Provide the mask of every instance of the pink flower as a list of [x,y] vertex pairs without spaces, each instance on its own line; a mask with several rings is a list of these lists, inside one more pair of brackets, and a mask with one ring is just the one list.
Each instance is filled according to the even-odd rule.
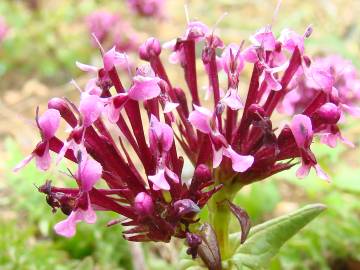
[[129,0],[127,1],[131,9],[131,10],[140,15],[146,17],[155,17],[162,18],[163,16],[163,12],[165,1],[163,0]]
[[51,162],[51,157],[49,151],[49,141],[54,137],[56,132],[59,127],[60,123],[60,114],[57,110],[53,109],[48,109],[44,114],[37,119],[37,123],[41,134],[42,140],[36,147],[32,154],[28,156],[15,167],[13,171],[17,171],[26,166],[34,157],[36,161],[36,165],[39,169],[44,171],[49,169]]
[[[138,40],[139,38],[136,32],[127,21],[122,18],[119,15],[103,10],[93,12],[86,17],[86,23],[90,34],[95,35],[99,42],[106,45],[109,44],[114,45],[118,51],[136,51],[139,42]],[[95,40],[92,45],[96,46],[98,45]],[[127,31],[123,31],[124,28]]]
[[302,166],[298,169],[297,174],[298,178],[303,178],[308,175],[311,167],[314,167],[318,176],[326,181],[329,177],[326,174],[317,163],[315,158],[313,154],[310,149],[310,146],[312,142],[313,136],[313,132],[312,128],[311,119],[304,115],[298,114],[293,117],[290,127],[293,135],[295,139],[297,145],[301,153],[302,161]]
[[79,107],[79,110],[83,118],[83,123],[84,127],[87,127],[91,125],[99,118],[101,114],[104,109],[104,104],[102,100],[99,96],[95,95],[92,95],[85,92],[84,91],[81,95],[81,99]]
[[0,42],[4,40],[7,34],[9,29],[7,25],[4,17],[0,16]]
[[158,84],[161,80],[162,79],[152,76],[144,76],[139,74],[133,78],[134,85],[129,89],[128,94],[129,98],[134,99],[132,100],[141,101],[148,100],[156,97],[160,95],[161,90],[159,85]]
[[150,144],[150,148],[154,149],[160,149],[160,152],[164,152],[162,151],[168,152],[172,146],[173,144],[173,131],[171,127],[166,124],[159,122],[157,118],[153,115],[151,115],[150,121],[149,138]]
[[287,50],[292,53],[297,46],[302,54],[303,52],[304,54],[304,36],[300,35],[294,31],[293,31],[289,29],[286,29],[282,30],[279,40],[282,44],[283,47]]
[[236,89],[230,88],[227,92],[225,96],[221,99],[222,104],[223,103],[233,110],[238,110],[242,108],[243,108],[243,104],[238,94]]
[[116,51],[115,47],[112,48],[104,54],[103,59],[104,64],[104,68],[106,71],[110,71],[113,68],[118,65],[121,66],[127,66],[128,62],[127,61],[126,55],[122,53]]
[[272,29],[267,28],[263,28],[259,30],[258,31],[258,32],[254,34],[254,35],[250,37],[251,42],[256,46],[261,47],[263,47],[265,51],[272,51],[275,49],[276,39],[274,35],[271,30]]
[[95,223],[97,218],[95,213],[90,204],[89,204],[87,209],[86,210],[79,208],[76,210],[71,212],[71,213],[66,220],[61,221],[54,226],[54,229],[56,233],[65,237],[70,238],[74,236],[76,232],[76,224],[82,221],[87,222],[85,223],[91,224]]
[[[321,169],[311,148],[314,136],[320,136],[321,141],[333,148],[338,140],[348,143],[341,133],[338,123],[347,111],[357,114],[358,88],[360,84],[354,69],[346,65],[344,76],[339,68],[341,60],[332,60],[331,65],[318,60],[312,61],[304,53],[304,39],[311,35],[309,30],[302,36],[285,29],[277,42],[269,27],[261,29],[251,39],[254,44],[241,52],[241,46],[231,44],[225,47],[221,39],[200,22],[190,22],[184,35],[169,44],[173,52],[172,59],[180,65],[184,80],[181,84],[177,84],[182,76],[176,75],[177,80],[171,81],[172,74],[162,60],[160,42],[154,38],[148,39],[139,49],[140,58],[148,63],[137,68],[136,73],[130,80],[124,80],[117,69],[118,65],[128,65],[128,58],[113,48],[105,53],[102,48],[103,65],[99,67],[76,63],[80,69],[93,75],[81,95],[79,107],[67,99],[55,98],[48,103],[49,110],[36,121],[42,139],[31,154],[17,168],[21,167],[35,157],[40,169],[47,169],[51,161],[49,150],[57,153],[57,161],[64,157],[77,164],[78,168],[71,176],[77,184],[77,188],[55,187],[48,181],[38,190],[46,195],[47,202],[55,213],[59,208],[68,218],[55,226],[56,232],[67,237],[74,236],[77,222],[93,223],[97,219],[94,210],[118,213],[119,218],[109,222],[109,226],[122,223],[124,238],[130,241],[158,241],[169,242],[172,237],[187,239],[191,255],[195,257],[202,239],[193,232],[201,222],[197,215],[210,199],[218,200],[212,196],[224,186],[224,192],[262,180],[296,165],[299,158],[302,162],[296,174],[299,178],[305,177],[313,167],[321,178],[327,179],[327,175]],[[274,114],[281,104],[287,112],[296,113],[290,123],[278,128],[272,120]],[[200,68],[208,79],[207,89],[211,89],[212,99],[205,102],[199,94]],[[55,137],[60,117],[71,127],[70,134],[64,138]],[[250,66],[251,74],[247,87],[238,87],[241,73],[246,64]],[[185,164],[193,164],[195,168],[189,179],[183,179]],[[142,1],[133,1],[140,12],[146,13]],[[247,89],[243,104],[238,92]],[[226,73],[226,78],[218,76],[221,69]],[[197,66],[200,59],[204,65]]]
[[80,165],[77,172],[76,173],[76,177],[79,181],[81,184],[81,190],[84,192],[88,192],[91,190],[95,183],[99,181],[101,177],[102,173],[102,167],[100,163],[92,159],[90,159],[88,155],[85,155],[80,162]]

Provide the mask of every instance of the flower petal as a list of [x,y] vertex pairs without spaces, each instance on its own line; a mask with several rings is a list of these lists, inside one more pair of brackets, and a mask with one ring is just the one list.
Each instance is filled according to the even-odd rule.
[[104,65],[104,69],[107,71],[109,71],[113,68],[118,65],[124,66],[128,64],[127,57],[125,54],[117,52],[114,45],[114,47],[107,52],[105,54],[103,58]]
[[76,224],[81,221],[84,221],[89,224],[92,224],[96,222],[96,215],[90,204],[89,205],[87,210],[77,209],[76,211],[72,211],[68,218],[58,223],[54,226],[54,229],[56,233],[65,237],[69,238],[74,236],[76,232]]
[[299,148],[308,148],[312,140],[313,135],[312,124],[310,118],[305,115],[299,114],[294,116],[290,125],[290,128],[297,144]]
[[229,146],[229,147],[225,149],[224,154],[225,156],[229,157],[232,161],[232,167],[234,171],[239,172],[243,172],[250,168],[254,161],[254,157],[250,155],[241,155],[237,153]]
[[153,189],[156,190],[170,190],[170,186],[167,181],[165,177],[165,171],[164,169],[160,169],[155,175],[149,176],[148,175],[148,179],[153,183]]
[[51,157],[49,151],[49,144],[47,143],[43,153],[41,156],[35,154],[35,159],[37,168],[40,170],[45,171],[49,169],[51,164]]
[[309,165],[302,164],[298,170],[297,169],[296,176],[301,179],[306,177],[309,173],[311,168],[311,166]]
[[224,97],[221,101],[223,103],[229,107],[233,110],[238,110],[242,108],[243,108],[243,104],[238,94],[236,89],[230,88]]
[[54,109],[49,109],[45,111],[43,115],[39,117],[38,121],[44,140],[48,140],[52,138],[55,134],[60,124],[60,116],[61,118],[59,111]]
[[209,134],[211,131],[210,121],[212,117],[212,114],[208,109],[194,105],[194,110],[189,114],[189,118],[188,119],[193,126],[197,129],[204,133]]
[[34,155],[32,154],[28,156],[27,157],[17,164],[13,170],[15,172],[17,172],[28,164],[34,157]]
[[78,170],[76,174],[77,178],[80,180],[81,184],[81,189],[83,192],[87,192],[91,190],[94,184],[99,180],[100,180],[102,173],[102,167],[100,163],[92,159],[90,159],[88,155],[85,155],[85,158],[83,157],[80,163],[79,169]]
[[134,84],[129,90],[128,92],[129,98],[130,98],[137,101],[142,101],[151,99],[156,97],[160,95],[161,91],[161,87],[157,84],[162,80],[160,78],[154,77],[150,77],[139,75],[138,75],[133,78]]
[[81,70],[86,72],[90,72],[97,73],[99,69],[97,67],[90,65],[84,64],[80,62],[76,61],[76,66]]
[[80,103],[79,110],[82,115],[83,119],[83,123],[85,127],[87,127],[93,124],[100,116],[104,108],[104,105],[100,97],[96,95],[91,95],[85,92],[84,91],[81,95],[81,99]]
[[152,148],[157,148],[158,144],[160,144],[162,149],[160,149],[167,152],[171,149],[173,142],[173,132],[172,128],[168,125],[164,123],[162,123],[153,115],[151,115],[150,119],[149,140]]

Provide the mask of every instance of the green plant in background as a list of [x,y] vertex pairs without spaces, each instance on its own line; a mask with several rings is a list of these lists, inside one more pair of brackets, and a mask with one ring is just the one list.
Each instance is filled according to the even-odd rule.
[[[132,262],[127,243],[121,238],[121,228],[107,229],[105,220],[112,217],[104,213],[103,217],[98,221],[100,225],[99,229],[95,231],[86,226],[82,226],[75,237],[69,241],[55,235],[52,230],[54,223],[60,218],[51,214],[49,207],[43,204],[43,198],[39,196],[33,196],[32,191],[41,184],[43,175],[36,170],[35,166],[29,166],[20,173],[15,175],[10,172],[18,160],[22,158],[20,150],[14,141],[10,139],[5,139],[5,153],[6,159],[5,167],[7,187],[3,192],[7,193],[6,199],[0,207],[8,210],[0,216],[0,251],[0,269],[9,269],[93,269],[96,265],[97,269],[131,269]],[[60,172],[54,172],[57,176]],[[106,244],[111,241],[111,245]],[[52,176],[51,172],[48,177]]]

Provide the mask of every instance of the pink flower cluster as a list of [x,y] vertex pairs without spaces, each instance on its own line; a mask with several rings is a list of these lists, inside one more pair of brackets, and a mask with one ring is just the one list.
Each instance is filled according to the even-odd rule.
[[8,32],[8,30],[9,30],[5,20],[6,19],[1,16],[0,17],[0,43],[5,38]]
[[295,83],[289,87],[288,93],[283,100],[279,110],[290,115],[292,114],[301,112],[312,98],[317,93],[325,86],[326,80],[322,82],[322,77],[327,79],[332,85],[332,97],[334,98],[333,102],[339,105],[343,116],[343,112],[346,112],[353,116],[358,117],[360,116],[360,108],[357,107],[360,97],[360,77],[356,69],[351,62],[337,55],[333,55],[315,59],[314,63],[308,68],[297,72],[296,77],[297,83]]
[[[96,11],[90,14],[86,17],[86,22],[89,32],[95,35],[99,41],[103,44],[114,44],[117,50],[126,52],[129,51],[136,51],[138,47],[139,43],[139,38],[137,33],[132,27],[129,22],[123,19],[118,15],[107,11],[103,11],[99,10],[101,11]],[[97,45],[95,41],[93,45]],[[123,30],[126,29],[126,31]]]
[[[125,86],[115,67],[128,63],[125,55],[113,49],[103,53],[103,67],[96,67],[77,63],[79,69],[95,74],[82,92],[79,106],[66,99],[56,98],[49,101],[48,108],[40,117],[37,112],[36,122],[40,130],[41,140],[31,155],[18,165],[17,170],[34,158],[40,170],[47,170],[51,164],[50,151],[58,153],[56,164],[64,157],[77,164],[77,171],[70,176],[76,181],[78,188],[56,188],[48,181],[39,190],[47,195],[47,201],[55,212],[58,207],[69,217],[55,226],[56,232],[67,237],[73,236],[78,222],[94,223],[96,219],[95,210],[103,210],[117,212],[122,218],[111,221],[109,225],[120,224],[131,227],[123,232],[124,238],[134,241],[169,241],[172,236],[189,239],[190,253],[194,254],[201,240],[191,232],[192,224],[198,222],[197,213],[218,190],[225,186],[241,186],[264,179],[298,164],[297,159],[301,164],[297,171],[298,177],[305,177],[313,167],[320,178],[328,179],[326,173],[321,169],[311,148],[314,137],[319,136],[324,143],[333,146],[338,139],[344,140],[337,124],[343,111],[352,105],[348,99],[342,98],[337,87],[336,73],[326,65],[318,65],[305,54],[304,43],[311,33],[310,27],[303,35],[285,29],[277,39],[269,27],[261,29],[250,38],[250,46],[231,44],[227,46],[204,23],[190,22],[184,35],[163,45],[171,50],[170,62],[179,64],[183,70],[187,91],[172,84],[160,57],[162,48],[158,39],[150,38],[139,47],[139,57],[146,62],[138,68],[129,85]],[[300,112],[281,128],[274,128],[271,118],[276,108],[292,93],[291,89],[308,89],[299,79],[299,74],[316,83],[316,90]],[[201,58],[204,70],[208,78],[208,94],[214,98],[206,104],[200,96],[197,75],[196,47],[203,44]],[[252,65],[252,72],[245,101],[239,97],[239,80],[245,65]],[[61,139],[55,135],[62,118],[71,128],[68,138]],[[183,170],[185,157],[195,167],[191,179],[183,179]],[[227,78],[227,84],[221,85],[218,73],[223,73]],[[96,187],[99,181],[105,181],[107,188]]]
[[137,14],[146,17],[155,17],[162,18],[163,16],[164,11],[165,0],[127,0],[129,6],[131,10],[135,12]]

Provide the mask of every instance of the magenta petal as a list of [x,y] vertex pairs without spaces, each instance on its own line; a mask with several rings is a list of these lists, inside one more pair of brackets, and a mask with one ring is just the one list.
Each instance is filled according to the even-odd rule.
[[153,115],[151,115],[150,121],[150,125],[149,134],[150,144],[155,147],[159,143],[160,143],[163,150],[165,151],[169,151],[172,146],[173,142],[173,131],[171,127],[166,124],[159,122],[157,118]]
[[117,52],[115,49],[115,46],[107,52],[105,54],[103,58],[104,65],[104,69],[107,71],[109,71],[113,68],[118,65],[127,65],[127,58],[125,54]]
[[179,183],[179,178],[177,174],[176,174],[172,171],[166,167],[165,166],[165,171],[166,175],[176,183]]
[[93,124],[100,116],[104,108],[104,106],[103,102],[99,96],[95,95],[91,95],[85,92],[81,95],[80,107],[79,105],[79,110],[82,115],[83,119],[83,124],[86,128],[87,127]]
[[351,106],[344,104],[339,105],[342,107],[344,111],[350,114],[351,116],[356,117],[360,117],[360,107]]
[[102,92],[102,90],[97,84],[98,79],[96,78],[94,78],[89,80],[85,87],[85,92],[89,93],[90,95],[94,95],[101,96]]
[[209,28],[203,23],[199,21],[191,21],[193,22],[189,22],[186,32],[185,37],[185,39],[193,39],[196,41],[198,41],[205,38],[209,31]]
[[295,49],[297,46],[302,54],[304,53],[304,36],[300,35],[294,31],[293,31],[289,29],[285,29],[283,30],[282,31],[279,40],[282,44],[283,48],[284,48],[290,52],[292,53]]
[[58,234],[69,238],[74,236],[76,232],[76,224],[81,221],[84,221],[90,224],[92,224],[96,222],[96,215],[90,204],[87,210],[77,209],[76,211],[72,211],[68,218],[56,224],[54,227],[55,232]]
[[51,157],[49,151],[49,145],[48,142],[42,156],[35,155],[35,159],[37,168],[43,171],[45,171],[49,169],[51,164]]
[[273,74],[270,72],[265,71],[265,76],[264,80],[265,80],[268,86],[271,90],[278,91],[282,89],[282,88],[281,84],[277,81]]
[[319,177],[324,180],[329,181],[329,177],[322,169],[319,164],[316,164],[314,167],[318,176]]
[[217,151],[214,146],[212,146],[213,152],[213,168],[216,168],[221,164],[223,157],[224,148],[222,147],[220,147]]
[[142,101],[151,99],[156,97],[160,95],[161,91],[161,89],[158,84],[158,83],[162,80],[156,77],[150,77],[139,75],[138,75],[133,78],[134,84],[129,90],[128,92],[129,98],[130,98],[137,101]]
[[38,121],[43,137],[44,140],[48,140],[52,138],[55,134],[60,124],[60,116],[61,118],[59,111],[54,109],[49,109],[45,111],[43,115],[39,117]]
[[241,53],[241,54],[243,58],[246,62],[252,63],[256,63],[259,59],[258,55],[254,47],[255,46],[251,46],[247,48]]
[[229,107],[233,110],[238,110],[242,108],[243,108],[243,104],[238,94],[236,89],[230,88],[224,97],[221,101],[223,103]]
[[194,127],[202,132],[207,134],[211,132],[211,130],[210,121],[212,117],[212,114],[208,109],[194,105],[195,110],[194,110],[189,114],[189,118],[188,119],[190,122]]
[[224,50],[221,56],[220,61],[222,67],[227,74],[229,74],[230,70],[229,71],[229,67],[234,61],[236,64],[236,72],[239,73],[243,70],[244,66],[244,60],[242,54],[237,55],[239,48],[239,46],[233,43],[227,46]]
[[165,177],[165,171],[164,169],[160,169],[157,173],[157,174],[150,176],[148,176],[148,178],[153,184],[153,189],[156,190],[170,190],[170,186],[167,181]]
[[263,47],[265,51],[273,51],[275,48],[276,40],[274,35],[271,30],[266,28],[262,28],[256,33],[252,36],[250,38],[251,41],[254,45]]
[[309,165],[302,164],[300,168],[297,170],[296,175],[297,177],[301,179],[306,177],[309,173],[311,168],[311,166]]
[[320,141],[322,143],[327,145],[332,148],[335,148],[337,144],[337,140],[338,136],[334,134],[328,133],[324,134],[321,134]]
[[94,66],[81,63],[81,62],[76,61],[76,66],[81,70],[87,72],[91,72],[96,73],[98,72],[98,68]]
[[108,104],[106,108],[106,110],[108,118],[111,123],[116,123],[119,119],[121,109],[122,109],[128,100],[128,95],[126,94],[118,94],[118,95],[111,98],[110,97],[110,101]]
[[116,108],[112,105],[114,104],[111,104],[107,106],[106,110],[108,118],[108,119],[111,123],[115,123],[119,120],[121,108]]
[[62,236],[69,238],[74,236],[76,232],[76,212],[72,211],[68,218],[62,221],[61,221],[54,226],[54,229],[56,233]]
[[311,68],[310,67],[310,72],[308,76],[308,81],[309,87],[312,87],[316,89],[321,89],[327,92],[330,92],[334,86],[335,80],[334,76],[327,70],[323,68],[315,67]]
[[34,155],[32,154],[28,156],[27,157],[17,164],[13,170],[15,172],[19,171],[21,169],[29,163],[34,157]]
[[297,144],[299,148],[306,147],[307,149],[309,142],[310,144],[313,136],[312,126],[310,118],[305,115],[299,114],[294,116],[290,125],[291,130]]
[[232,162],[232,167],[234,171],[239,172],[243,172],[250,168],[254,161],[254,157],[250,155],[241,155],[237,153],[229,146],[229,147],[225,149],[224,154],[226,156],[230,158]]
[[81,161],[80,166],[77,172],[77,177],[80,181],[81,183],[81,187],[82,191],[86,192],[90,191],[95,183],[101,178],[102,172],[102,167],[100,163],[92,159],[90,159],[86,154],[84,158],[84,155]]

